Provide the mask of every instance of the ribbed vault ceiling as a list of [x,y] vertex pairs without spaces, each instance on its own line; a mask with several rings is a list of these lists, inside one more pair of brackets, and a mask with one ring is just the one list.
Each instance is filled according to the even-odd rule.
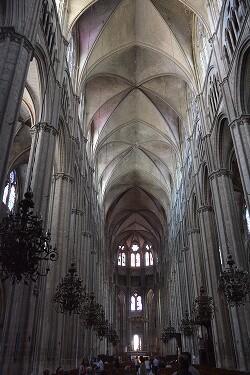
[[136,235],[152,244],[158,250],[164,242],[166,227],[170,217],[171,202],[182,162],[184,141],[190,133],[187,112],[187,90],[196,92],[196,84],[194,72],[192,33],[195,13],[207,24],[205,0],[101,0],[93,2],[88,1],[70,0],[69,22],[77,49],[79,68],[79,90],[84,92],[85,100],[85,135],[88,139],[89,156],[94,169],[100,200],[105,209],[107,233],[115,249]]

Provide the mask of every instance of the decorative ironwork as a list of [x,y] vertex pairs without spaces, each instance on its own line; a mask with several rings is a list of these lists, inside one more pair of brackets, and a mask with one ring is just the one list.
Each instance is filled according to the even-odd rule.
[[205,325],[209,323],[213,318],[214,317],[215,307],[213,298],[207,295],[203,286],[201,286],[200,290],[200,294],[195,300],[193,311],[195,319],[194,319],[196,324],[201,325]]
[[48,261],[55,261],[59,258],[55,247],[50,246],[51,236],[50,232],[44,233],[42,226],[43,220],[34,214],[32,210],[34,208],[33,195],[33,191],[27,191],[24,195],[24,199],[20,202],[18,210],[15,214],[10,213],[7,217],[5,217],[0,225],[0,275],[1,281],[5,281],[9,276],[12,280],[12,283],[19,282],[24,278],[24,283],[27,284],[27,279],[36,282],[39,276],[46,276],[49,271]]
[[184,336],[189,337],[193,336],[196,330],[197,330],[197,326],[195,322],[189,315],[188,311],[185,311],[185,318],[181,319],[181,324],[180,329]]
[[167,344],[171,339],[175,338],[176,334],[176,330],[171,324],[171,320],[169,320],[168,326],[164,329],[160,337],[161,341],[165,344]]
[[112,325],[113,324],[109,325],[107,337],[108,342],[110,342],[114,347],[118,344],[120,340],[118,335],[116,331],[113,327]]
[[95,297],[93,292],[91,292],[90,295],[86,296],[86,298],[82,307],[81,311],[80,316],[83,321],[84,327],[89,329],[92,328],[97,328],[97,325],[100,318],[102,306],[95,301]]
[[72,313],[79,314],[81,310],[83,302],[86,298],[86,287],[82,285],[83,281],[79,278],[77,276],[75,263],[72,262],[66,275],[60,282],[56,289],[56,292],[51,302],[59,304],[59,308],[61,313],[63,313],[71,315]]
[[97,321],[95,327],[94,325],[94,330],[96,330],[98,338],[101,340],[106,336],[108,335],[108,321],[105,317],[105,314],[102,306],[100,309],[99,317]]
[[227,260],[228,267],[222,272],[219,278],[218,289],[219,293],[223,294],[225,297],[229,306],[238,306],[246,304],[246,296],[250,291],[250,287],[249,276],[248,272],[238,268],[235,264],[235,262],[231,254],[229,254]]

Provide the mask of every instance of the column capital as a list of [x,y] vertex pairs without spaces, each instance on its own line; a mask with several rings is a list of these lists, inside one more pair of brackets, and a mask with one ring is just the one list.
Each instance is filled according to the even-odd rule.
[[91,232],[84,231],[83,233],[82,231],[83,236],[88,237],[92,237],[92,236]]
[[209,176],[208,176],[210,180],[212,180],[216,177],[217,178],[223,176],[229,177],[232,178],[233,176],[233,175],[232,171],[225,169],[221,168],[221,169],[216,170],[209,174]]
[[58,130],[54,127],[50,125],[46,122],[40,122],[36,124],[31,128],[31,133],[33,133],[37,132],[42,131],[50,133],[51,132],[54,136],[58,134]]
[[28,53],[35,50],[31,42],[25,36],[21,34],[16,32],[14,27],[13,26],[5,27],[2,26],[0,29],[0,42],[7,38],[11,39],[10,40],[20,44],[23,43],[24,46]]
[[200,233],[200,229],[198,228],[192,228],[188,230],[187,233],[189,235],[196,233]]
[[243,115],[236,119],[232,121],[229,125],[230,128],[235,129],[235,128],[246,124],[249,125],[250,125],[250,115],[244,115],[243,113]]
[[197,211],[200,213],[201,212],[206,212],[206,211],[210,212],[214,212],[214,208],[210,205],[204,205],[200,207],[199,207]]
[[53,175],[53,179],[54,181],[57,180],[61,179],[63,180],[70,181],[68,182],[72,183],[74,182],[74,178],[70,175],[66,174],[62,172],[59,172]]
[[73,208],[72,210],[72,214],[83,216],[84,215],[84,211],[81,210],[76,208]]

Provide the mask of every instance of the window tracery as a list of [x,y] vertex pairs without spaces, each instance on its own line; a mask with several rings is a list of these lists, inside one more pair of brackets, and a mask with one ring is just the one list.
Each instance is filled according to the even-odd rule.
[[135,292],[132,296],[131,299],[131,311],[142,311],[142,297]]

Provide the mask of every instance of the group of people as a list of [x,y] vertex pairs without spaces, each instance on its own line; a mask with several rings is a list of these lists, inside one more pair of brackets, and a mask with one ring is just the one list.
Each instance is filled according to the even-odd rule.
[[[159,360],[156,356],[150,361],[148,357],[139,356],[141,357],[135,357],[135,363],[136,371],[137,375],[158,375],[159,373]],[[172,375],[200,375],[198,370],[194,367],[192,366],[191,355],[189,352],[182,352],[180,356],[178,358],[178,370],[173,373]],[[172,367],[170,366],[165,366],[168,367]]]
[[136,356],[134,361],[136,369],[136,373],[139,375],[153,374],[156,375],[159,373],[159,361],[158,357],[151,358],[151,359],[148,357],[139,356],[141,357]]
[[86,358],[84,358],[79,368],[79,375],[84,375],[84,374],[88,375],[92,375],[94,373],[97,375],[102,375],[104,371],[104,364],[100,356],[96,357],[91,357],[90,361]]
[[[158,357],[151,358],[147,357],[140,356],[136,356],[134,360],[136,371],[136,375],[159,375],[159,361]],[[91,357],[91,359],[84,358],[79,368],[79,375],[104,375],[104,364],[100,356],[96,357]],[[178,370],[171,375],[200,375],[198,370],[192,366],[191,359],[191,354],[188,352],[182,352],[178,359]],[[120,365],[119,361],[117,358],[113,363],[112,375],[116,375],[117,370]],[[58,367],[56,371],[56,375],[67,375],[67,371],[65,372],[62,367]],[[129,365],[125,367],[125,375],[130,375],[130,367]],[[50,369],[43,369],[43,375],[50,375]],[[166,368],[171,366],[172,365],[167,365]]]

